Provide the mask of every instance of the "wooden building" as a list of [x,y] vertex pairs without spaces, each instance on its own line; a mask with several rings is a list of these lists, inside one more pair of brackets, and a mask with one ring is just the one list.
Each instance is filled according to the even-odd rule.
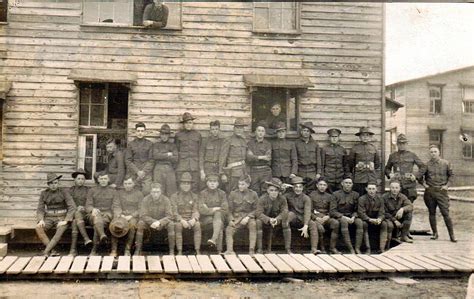
[[0,24],[0,50],[4,55],[0,61],[0,74],[11,87],[6,95],[3,113],[3,185],[0,203],[0,217],[30,217],[34,215],[39,192],[46,187],[46,173],[55,172],[70,180],[70,174],[79,166],[84,166],[91,172],[99,170],[105,161],[103,140],[112,136],[122,140],[123,145],[134,137],[134,125],[140,121],[147,123],[149,139],[155,138],[161,125],[168,122],[176,132],[182,114],[187,110],[197,117],[196,125],[205,137],[209,122],[216,119],[221,121],[224,135],[229,135],[235,118],[242,117],[252,124],[265,115],[273,102],[280,102],[287,118],[291,137],[296,135],[298,121],[313,121],[317,126],[315,137],[322,144],[327,140],[326,132],[329,127],[341,127],[343,144],[349,148],[357,139],[354,133],[362,126],[371,126],[375,132],[375,144],[382,151],[384,142],[383,60],[384,6],[380,3],[242,2],[165,2],[170,11],[168,25],[165,29],[148,29],[133,25],[133,0],[48,0],[11,0],[5,22]]
[[[387,142],[391,144],[391,152],[396,149],[396,136],[401,133],[406,134],[409,140],[409,148],[418,154],[423,161],[427,161],[429,157],[429,144],[437,144],[441,149],[442,157],[450,161],[453,165],[455,176],[455,186],[472,186],[474,181],[474,148],[472,138],[474,134],[474,66],[472,66],[428,76],[391,84],[386,87],[386,91],[392,99],[405,106],[399,108],[397,112],[387,112],[386,125]],[[386,155],[390,152],[388,145]]]

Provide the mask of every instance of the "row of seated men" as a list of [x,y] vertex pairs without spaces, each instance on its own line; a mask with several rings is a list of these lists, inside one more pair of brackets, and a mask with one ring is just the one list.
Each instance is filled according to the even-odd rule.
[[[207,242],[208,246],[222,254],[224,239],[226,244],[226,254],[234,254],[234,235],[237,230],[245,229],[248,234],[249,254],[271,250],[276,227],[282,228],[285,250],[290,253],[292,228],[304,239],[309,239],[309,251],[314,254],[322,252],[339,253],[336,245],[341,234],[346,252],[361,253],[362,243],[367,253],[371,252],[369,233],[376,232],[379,236],[379,251],[383,252],[390,244],[393,234],[401,234],[401,241],[412,242],[408,237],[413,207],[409,199],[400,192],[400,182],[394,180],[390,185],[390,191],[382,196],[377,194],[376,182],[369,182],[366,188],[367,194],[360,197],[353,189],[352,178],[343,179],[340,190],[329,194],[326,178],[318,178],[316,191],[305,194],[304,181],[302,177],[293,177],[290,184],[285,184],[276,176],[265,182],[265,192],[260,196],[250,188],[251,177],[243,174],[237,181],[237,187],[228,195],[219,188],[219,177],[213,174],[206,176],[206,186],[198,195],[191,190],[193,178],[187,171],[180,176],[179,190],[167,198],[160,183],[152,183],[149,195],[145,195],[137,187],[134,177],[125,178],[124,188],[117,190],[110,186],[108,173],[99,173],[96,186],[89,188],[84,185],[86,174],[82,169],[72,173],[75,184],[72,188],[59,188],[60,176],[50,173],[47,178],[48,188],[41,193],[37,212],[38,224],[35,231],[45,246],[44,255],[56,254],[54,248],[70,224],[72,224],[72,238],[70,254],[76,256],[78,236],[82,236],[85,246],[92,246],[91,255],[96,255],[99,248],[109,243],[108,230],[111,234],[111,255],[117,256],[119,239],[125,239],[125,255],[142,255],[145,230],[158,233],[166,230],[170,254],[183,254],[183,230],[193,230],[195,254],[200,254],[202,230],[209,230],[213,235]],[[86,222],[90,222],[94,229],[93,241],[86,230]],[[56,227],[56,232],[51,240],[47,237],[46,231]],[[351,240],[349,229],[353,225],[355,232],[355,241]],[[329,234],[329,251],[324,235]],[[264,235],[268,242],[263,246]]]

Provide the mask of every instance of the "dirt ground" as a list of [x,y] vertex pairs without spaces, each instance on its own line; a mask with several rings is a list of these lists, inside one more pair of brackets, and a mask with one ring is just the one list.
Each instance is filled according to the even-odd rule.
[[[335,298],[466,298],[468,277],[460,279],[417,279],[418,283],[411,285],[401,285],[387,279],[371,280],[309,280],[297,283],[293,282],[271,281],[258,282],[233,280],[208,282],[192,281],[177,281],[157,280],[135,281],[105,281],[89,282],[85,281],[67,282],[0,282],[0,298],[7,298],[108,298],[112,297],[121,298],[290,298],[296,295],[300,298],[316,298],[320,297]],[[454,221],[458,239],[474,239],[472,232],[474,228],[474,203],[453,202],[451,204],[451,213]],[[418,199],[415,203],[415,216],[414,227],[421,229],[428,229],[427,212],[422,199]],[[439,214],[438,229],[442,239],[448,237],[441,217]]]

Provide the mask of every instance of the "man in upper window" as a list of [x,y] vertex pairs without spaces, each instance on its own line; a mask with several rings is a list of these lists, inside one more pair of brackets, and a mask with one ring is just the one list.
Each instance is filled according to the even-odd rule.
[[272,145],[272,173],[273,177],[277,177],[284,183],[289,183],[292,178],[296,177],[298,167],[297,154],[296,148],[294,143],[286,139],[286,126],[283,122],[279,122],[276,127],[277,135],[277,140],[274,141]]
[[169,13],[169,10],[167,6],[163,4],[161,0],[153,0],[153,3],[148,4],[144,9],[143,18],[143,26],[150,28],[162,28],[166,27]]
[[107,141],[106,150],[108,154],[107,172],[109,176],[110,182],[110,187],[114,188],[122,186],[125,175],[125,164],[124,155],[122,151],[117,148],[116,140],[112,138]]
[[277,123],[282,122],[284,123],[286,128],[286,116],[280,112],[282,112],[281,104],[277,103],[273,103],[270,110],[271,114],[266,118],[265,122],[267,123],[268,127],[268,132],[266,132],[270,135],[274,135],[276,129]]
[[330,144],[326,146],[321,149],[321,166],[322,176],[326,179],[328,184],[328,188],[330,192],[334,192],[341,189],[341,184],[344,178],[350,177],[348,161],[345,148],[339,144],[339,139],[341,132],[338,128],[332,128],[327,131],[328,136]]
[[298,159],[298,176],[304,179],[306,183],[312,181],[319,179],[321,175],[321,167],[320,152],[319,147],[316,141],[312,138],[311,134],[315,134],[313,122],[305,122],[300,124],[300,136],[301,138],[295,141],[295,145]]
[[260,120],[255,130],[255,138],[252,138],[247,144],[248,148],[247,155],[247,161],[249,165],[249,170],[251,178],[251,183],[250,188],[260,195],[265,192],[264,187],[265,182],[270,180],[272,176],[271,163],[271,143],[265,139],[266,128],[267,124]]

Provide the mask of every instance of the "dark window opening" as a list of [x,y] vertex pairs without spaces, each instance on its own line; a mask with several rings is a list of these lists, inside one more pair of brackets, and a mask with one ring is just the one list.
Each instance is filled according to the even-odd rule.
[[4,102],[1,98],[0,101],[0,160],[3,160],[3,116],[4,106]]
[[441,157],[443,154],[443,131],[441,130],[430,130],[429,133],[429,141],[430,145],[437,145],[440,151]]
[[432,86],[429,88],[430,106],[430,113],[433,114],[440,114],[442,111],[442,87],[440,86]]
[[8,0],[0,0],[0,22],[7,22],[8,8]]

